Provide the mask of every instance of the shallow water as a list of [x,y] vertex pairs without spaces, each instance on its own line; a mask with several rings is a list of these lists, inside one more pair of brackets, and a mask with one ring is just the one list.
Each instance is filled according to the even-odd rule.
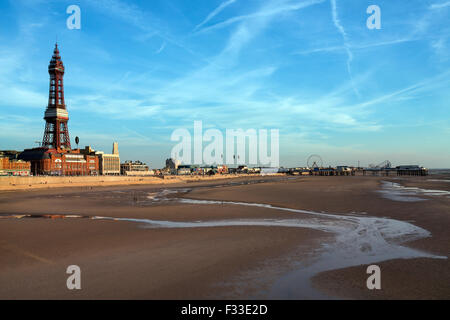
[[429,258],[446,258],[406,247],[402,245],[406,242],[431,236],[428,231],[410,223],[392,219],[318,212],[297,209],[278,207],[266,204],[222,201],[179,199],[184,203],[212,205],[230,205],[247,206],[267,208],[280,211],[285,211],[310,215],[312,219],[304,219],[296,226],[304,228],[310,228],[336,234],[335,242],[323,244],[316,257],[312,263],[297,263],[296,268],[276,281],[269,293],[269,298],[286,299],[315,299],[328,298],[312,288],[310,281],[312,277],[320,272],[354,266],[374,263],[392,259],[400,259],[424,257]]
[[420,188],[416,187],[407,187],[403,186],[398,183],[386,181],[381,181],[381,190],[376,191],[379,193],[385,198],[395,201],[408,202],[416,202],[429,200],[427,199],[419,196],[443,196],[450,197],[450,191],[441,190],[425,189]]

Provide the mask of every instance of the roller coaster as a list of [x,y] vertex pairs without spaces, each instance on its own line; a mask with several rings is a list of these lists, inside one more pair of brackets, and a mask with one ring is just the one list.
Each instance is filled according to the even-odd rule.
[[369,169],[379,170],[390,169],[392,168],[392,165],[390,161],[388,160],[386,160],[381,163],[377,165],[371,164],[369,164]]

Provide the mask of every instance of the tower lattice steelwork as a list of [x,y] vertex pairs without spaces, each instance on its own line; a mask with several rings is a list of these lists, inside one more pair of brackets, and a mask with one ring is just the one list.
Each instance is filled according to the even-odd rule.
[[70,150],[71,148],[67,122],[69,118],[64,99],[64,87],[63,83],[64,69],[63,63],[59,54],[58,46],[56,43],[53,55],[48,68],[50,78],[49,99],[44,118],[46,123],[42,145],[42,147],[53,148],[59,150]]

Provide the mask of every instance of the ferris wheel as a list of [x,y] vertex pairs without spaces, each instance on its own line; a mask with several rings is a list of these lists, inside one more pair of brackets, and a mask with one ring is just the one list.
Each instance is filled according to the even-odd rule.
[[316,154],[312,154],[314,155],[309,156],[307,160],[307,167],[310,168],[319,168],[323,167],[323,163],[322,158],[318,155]]

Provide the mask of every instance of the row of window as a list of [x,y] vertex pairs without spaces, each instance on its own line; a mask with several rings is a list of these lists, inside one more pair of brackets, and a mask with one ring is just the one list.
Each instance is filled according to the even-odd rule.
[[[71,165],[65,164],[64,168],[67,170],[82,170],[85,168],[83,168],[84,166]],[[55,165],[55,169],[61,169],[62,167],[60,163],[56,163]],[[95,165],[89,165],[89,169],[94,169],[96,168]]]
[[[50,97],[54,97],[53,98],[55,97],[55,92],[50,92]],[[59,91],[58,94],[58,98],[62,98],[62,95]]]
[[[55,99],[53,98],[50,99],[51,104],[55,104]],[[62,104],[62,99],[58,99],[58,104]]]

